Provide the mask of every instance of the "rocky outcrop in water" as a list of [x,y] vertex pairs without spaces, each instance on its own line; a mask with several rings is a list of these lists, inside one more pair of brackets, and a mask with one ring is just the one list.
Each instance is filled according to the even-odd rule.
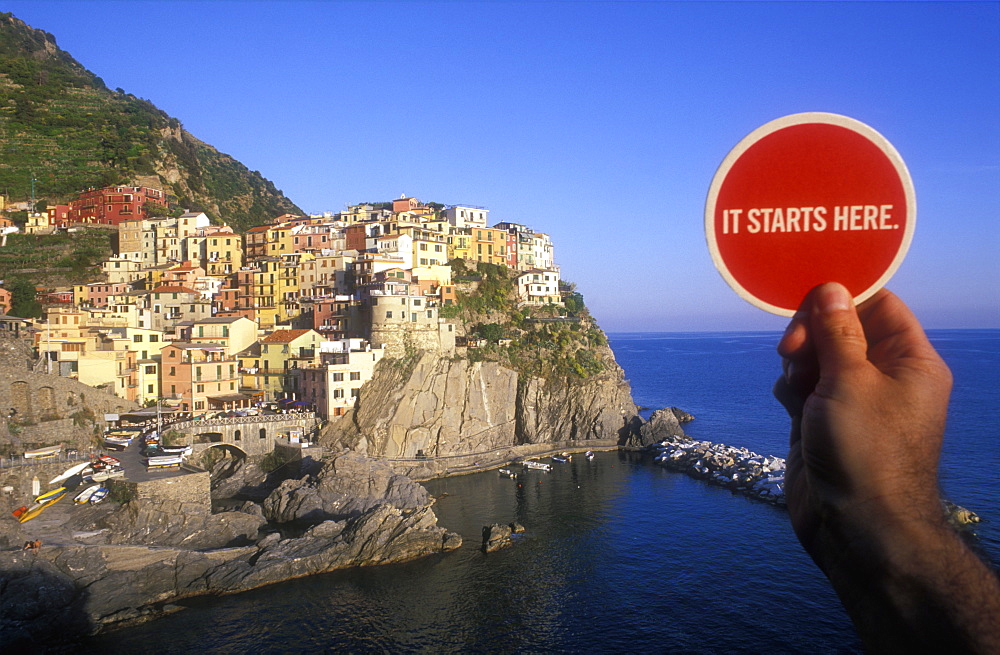
[[613,445],[628,437],[638,421],[638,412],[620,368],[585,379],[520,377],[519,373],[496,362],[474,362],[443,357],[436,353],[423,353],[409,370],[398,362],[381,362],[373,379],[362,387],[355,410],[327,428],[321,440],[326,445],[348,448],[372,456],[391,458],[444,457],[481,453],[531,444],[598,441]]
[[502,524],[496,523],[483,527],[483,533],[481,550],[485,553],[490,553],[507,547],[513,544],[513,535],[523,533],[525,528],[518,523],[514,522],[507,524]]
[[698,441],[670,436],[652,446],[651,450],[656,453],[655,461],[659,464],[722,485],[751,496],[777,504],[784,504],[784,485],[785,463],[784,458],[763,456],[749,450],[705,441]]
[[[325,462],[317,472],[299,480],[285,480],[261,505],[248,501],[234,510],[215,513],[198,504],[136,499],[115,510],[109,505],[81,508],[94,517],[87,526],[70,517],[60,543],[47,541],[38,553],[10,549],[0,551],[0,644],[31,646],[48,639],[56,620],[68,636],[95,631],[104,625],[159,615],[164,604],[189,596],[240,592],[287,579],[344,568],[400,562],[460,547],[462,537],[437,525],[431,498],[421,486],[380,463],[346,451]],[[283,537],[267,519],[277,523],[297,521],[301,536]],[[251,465],[237,483],[257,480],[260,471]]]
[[254,545],[202,551],[179,547],[125,545],[68,546],[57,548],[42,547],[38,554],[22,551],[0,551],[0,642],[9,648],[49,643],[54,625],[67,636],[89,633],[106,624],[158,615],[164,602],[195,595],[234,593],[293,578],[342,568],[402,561],[460,547],[462,538],[438,526],[429,506],[406,511],[381,503],[348,520],[320,522],[296,538],[284,538],[273,532]]
[[430,506],[432,500],[424,488],[407,477],[396,473],[386,464],[349,451],[345,451],[325,461],[317,474],[303,479],[286,480],[264,500],[263,511],[268,520],[277,523],[307,520],[311,521],[347,518],[357,516],[379,504],[386,504],[401,510],[410,510]]
[[136,499],[126,504],[118,511],[107,516],[101,523],[101,527],[108,529],[108,542],[114,544],[177,546],[196,549],[222,548],[236,544],[244,544],[256,539],[259,531],[267,523],[258,505],[249,502],[242,511],[230,511],[213,514],[208,507],[192,503],[181,503],[148,499]]

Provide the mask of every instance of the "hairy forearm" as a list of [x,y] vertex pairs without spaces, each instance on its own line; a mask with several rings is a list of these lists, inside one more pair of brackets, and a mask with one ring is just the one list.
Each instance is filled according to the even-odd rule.
[[882,517],[866,512],[850,517],[832,517],[821,526],[811,553],[831,581],[856,626],[868,650],[875,652],[1000,652],[1000,584],[995,573],[971,551],[936,509],[897,519]]

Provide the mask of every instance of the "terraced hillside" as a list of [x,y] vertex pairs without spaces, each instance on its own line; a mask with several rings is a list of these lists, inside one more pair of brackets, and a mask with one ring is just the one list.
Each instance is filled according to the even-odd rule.
[[103,81],[58,47],[52,34],[31,28],[9,13],[0,15],[0,192],[16,202],[29,199],[34,175],[36,194],[50,205],[66,201],[82,189],[117,184],[140,184],[164,188],[184,209],[204,211],[215,220],[224,220],[239,229],[252,226],[284,213],[301,211],[266,178],[186,132],[178,119],[169,116],[150,102],[119,89],[111,91]]

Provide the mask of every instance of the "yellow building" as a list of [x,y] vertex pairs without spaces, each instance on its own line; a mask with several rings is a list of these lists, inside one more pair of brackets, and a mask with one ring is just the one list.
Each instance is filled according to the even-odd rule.
[[473,256],[472,239],[471,230],[468,228],[460,228],[452,227],[448,240],[448,260],[457,259],[463,259],[467,261],[475,261]]
[[299,296],[300,268],[302,262],[315,260],[315,254],[306,252],[282,254],[280,265],[276,293],[278,306],[277,321],[285,321],[300,314]]
[[276,400],[291,397],[299,392],[299,369],[317,364],[320,360],[320,345],[325,339],[320,333],[311,329],[294,329],[292,330],[277,330],[260,340],[260,355],[259,364],[256,368],[256,388],[264,392],[266,400]]

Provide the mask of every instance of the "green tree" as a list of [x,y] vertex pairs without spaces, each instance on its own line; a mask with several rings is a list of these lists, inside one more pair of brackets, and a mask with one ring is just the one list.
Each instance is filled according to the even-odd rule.
[[479,324],[476,331],[480,337],[489,341],[497,341],[504,337],[504,331],[501,325],[497,323],[490,323],[486,324]]
[[11,292],[11,306],[10,315],[25,318],[36,318],[42,316],[42,307],[37,299],[34,285],[27,278],[16,278],[5,285],[7,289]]

